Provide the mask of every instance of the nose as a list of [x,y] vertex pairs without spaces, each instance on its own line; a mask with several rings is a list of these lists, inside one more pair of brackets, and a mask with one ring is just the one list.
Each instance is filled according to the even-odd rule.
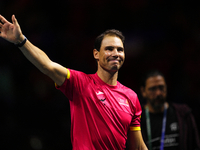
[[161,89],[157,88],[155,92],[156,95],[161,95],[163,92]]
[[117,48],[114,48],[112,51],[112,56],[118,57],[119,56],[119,52],[118,52]]

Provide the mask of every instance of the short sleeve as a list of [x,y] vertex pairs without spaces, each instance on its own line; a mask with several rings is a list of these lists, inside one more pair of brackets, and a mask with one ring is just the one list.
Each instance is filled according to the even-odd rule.
[[142,111],[140,103],[138,97],[136,97],[136,99],[134,107],[134,115],[133,115],[130,127],[130,130],[133,131],[141,130],[140,126],[141,118]]

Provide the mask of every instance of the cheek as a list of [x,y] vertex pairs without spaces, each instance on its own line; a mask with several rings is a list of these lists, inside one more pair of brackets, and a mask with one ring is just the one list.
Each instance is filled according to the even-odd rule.
[[106,53],[102,54],[102,57],[104,60],[108,58],[111,54],[110,52],[104,52]]
[[155,98],[155,94],[149,93],[147,93],[146,97],[150,99],[154,99]]
[[101,62],[105,62],[107,58],[109,55],[109,54],[105,52],[106,53],[101,53],[99,57],[99,59]]
[[107,57],[111,55],[111,53],[107,51],[107,52],[104,53],[104,56]]
[[118,55],[120,56],[119,57],[124,60],[125,60],[125,54],[123,53]]
[[166,91],[163,95],[163,97],[166,97],[167,95]]

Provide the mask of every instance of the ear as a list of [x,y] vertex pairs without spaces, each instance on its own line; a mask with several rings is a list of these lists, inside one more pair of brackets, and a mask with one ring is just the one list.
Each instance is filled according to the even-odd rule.
[[99,51],[96,49],[93,50],[93,55],[96,60],[99,60]]
[[141,86],[140,89],[141,93],[144,98],[146,97],[145,87]]

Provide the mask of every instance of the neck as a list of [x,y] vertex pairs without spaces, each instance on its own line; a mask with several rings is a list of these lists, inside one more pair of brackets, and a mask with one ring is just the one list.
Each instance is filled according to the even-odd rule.
[[101,69],[102,70],[98,69],[97,72],[98,75],[101,79],[102,80],[106,83],[110,85],[112,85],[116,86],[117,85],[118,71],[114,72],[111,72]]
[[162,107],[158,110],[155,110],[150,103],[148,103],[145,105],[145,109],[147,106],[149,108],[149,112],[152,113],[160,113],[164,112],[164,106],[166,105],[168,109],[169,105],[168,102],[165,102]]

